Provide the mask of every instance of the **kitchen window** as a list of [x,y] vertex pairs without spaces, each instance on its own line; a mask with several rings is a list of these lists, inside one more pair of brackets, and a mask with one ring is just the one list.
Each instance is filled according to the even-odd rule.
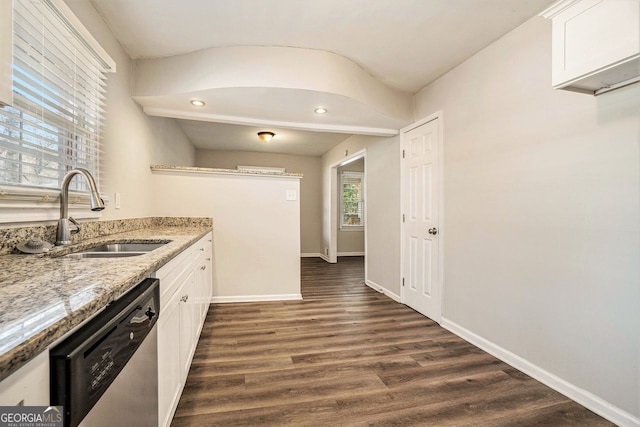
[[[96,179],[100,180],[101,158],[101,134],[104,123],[104,102],[106,90],[106,72],[115,72],[115,64],[61,0],[14,0],[13,15],[13,48],[11,74],[12,102],[0,107],[0,206],[21,209],[49,204],[57,207],[59,191],[63,177],[71,168],[80,167],[89,170]],[[83,180],[73,180],[71,190],[88,191]],[[85,203],[85,195],[78,193],[70,196],[70,202]],[[37,219],[27,215],[30,220]]]
[[364,173],[358,172],[343,171],[341,175],[340,193],[341,195],[341,228],[346,229],[354,229],[364,227]]

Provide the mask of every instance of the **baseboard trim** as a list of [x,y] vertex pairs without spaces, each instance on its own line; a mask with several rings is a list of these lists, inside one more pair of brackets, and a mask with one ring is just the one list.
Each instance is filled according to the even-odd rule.
[[329,257],[324,255],[320,253],[302,253],[300,254],[301,258],[315,257],[320,258],[327,262],[330,262]]
[[397,302],[400,302],[400,296],[390,291],[376,283],[372,281],[367,279],[366,281],[365,279],[365,284],[376,291],[382,293],[393,300]]
[[498,345],[443,317],[441,322],[441,326],[469,342],[555,390],[621,427],[640,427],[640,419],[629,413],[611,404],[591,393],[578,387]]
[[320,253],[301,253],[300,256],[301,258],[316,257],[320,257],[324,256]]
[[302,300],[302,294],[274,294],[272,295],[250,295],[228,296],[215,296],[211,298],[211,303],[225,303],[248,302],[255,302],[278,301],[298,300]]
[[337,255],[338,257],[345,256],[364,256],[365,254],[365,252],[338,252]]

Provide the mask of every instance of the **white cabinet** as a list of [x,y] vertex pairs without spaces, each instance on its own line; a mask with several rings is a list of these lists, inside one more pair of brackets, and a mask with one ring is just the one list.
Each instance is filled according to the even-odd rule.
[[572,90],[596,95],[637,81],[640,75],[640,0],[563,0],[553,5],[540,15],[552,21],[552,84],[554,88]]
[[205,306],[208,310],[211,291],[211,272],[212,234],[209,233],[160,269],[154,276],[160,279],[160,316],[158,322],[158,355],[159,421],[160,426],[170,425],[186,380],[204,321]]
[[47,406],[50,404],[49,379],[49,351],[43,351],[43,352],[5,379],[0,382],[0,406],[14,406],[18,405],[31,406]]
[[196,271],[191,271],[183,286],[179,291],[181,296],[179,301],[180,321],[180,334],[179,338],[180,356],[180,364],[183,377],[183,381],[186,381],[194,351],[197,344],[199,325],[199,313],[196,295],[197,290],[195,280],[197,274]]
[[213,276],[212,267],[213,263],[212,248],[212,235],[210,234],[203,238],[195,245],[196,259],[196,295],[199,313],[198,320],[202,326],[210,305],[213,289],[212,282]]
[[180,337],[180,293],[175,293],[170,299],[163,302],[164,306],[161,307],[161,314],[158,320],[158,391],[159,425],[163,426],[169,425],[173,416],[173,412],[178,403],[182,388],[183,372],[181,371],[180,354],[181,347],[176,341],[176,337]]
[[0,3],[0,108],[4,105],[11,105],[13,92],[12,89],[12,67],[13,57],[12,53],[13,11],[13,0],[2,0]]

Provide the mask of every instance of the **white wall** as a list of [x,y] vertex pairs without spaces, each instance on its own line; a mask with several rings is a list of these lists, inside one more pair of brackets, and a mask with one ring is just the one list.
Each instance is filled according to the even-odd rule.
[[445,247],[444,319],[518,356],[582,390],[593,395],[636,417],[640,417],[640,148],[640,84],[597,97],[551,89],[551,23],[535,17],[416,94],[416,120],[442,109],[444,116],[444,183]]
[[335,212],[333,216],[337,221],[336,199],[331,199],[332,188],[336,188],[337,183],[332,172],[332,166],[361,150],[366,149],[366,207],[367,233],[366,252],[367,258],[365,275],[368,283],[377,288],[382,289],[394,297],[400,295],[400,266],[399,261],[400,239],[399,226],[400,194],[399,137],[387,138],[360,136],[352,136],[322,156],[323,190],[323,247],[328,248],[331,244],[331,211]]
[[214,300],[219,302],[300,298],[300,201],[285,201],[286,190],[293,189],[299,193],[300,178],[230,175],[181,172],[153,172],[152,181],[153,211],[160,216],[201,216],[213,218],[214,240]]
[[[132,62],[89,1],[81,0],[65,0],[69,7],[109,54],[117,62],[117,73],[108,75],[106,107],[106,125],[103,137],[104,169],[100,190],[111,198],[112,202],[103,212],[102,219],[112,219],[141,217],[154,215],[151,205],[151,173],[149,169],[150,164],[163,164],[192,166],[195,158],[195,150],[174,119],[148,118],[131,98],[130,83]],[[115,192],[121,193],[121,209],[116,210],[113,201]]]
[[257,152],[229,151],[208,150],[198,149],[196,156],[196,166],[201,167],[234,169],[239,165],[253,166],[284,167],[288,173],[302,173],[303,177],[300,183],[300,203],[301,253],[312,254],[322,253],[322,215],[321,159],[317,156],[304,156]]

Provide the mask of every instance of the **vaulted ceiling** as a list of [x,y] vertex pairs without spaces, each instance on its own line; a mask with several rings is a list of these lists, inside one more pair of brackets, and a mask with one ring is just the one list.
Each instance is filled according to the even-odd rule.
[[[229,146],[229,124],[263,128],[278,127],[281,132],[296,132],[296,139],[304,138],[304,132],[322,132],[312,137],[318,143],[326,132],[326,146],[339,143],[336,132],[347,136],[354,133],[384,135],[411,122],[411,95],[548,6],[552,0],[326,0],[322,1],[274,0],[91,0],[124,48],[148,74],[140,75],[133,95],[148,114],[202,121],[202,125],[184,124],[183,129],[197,146],[215,149]],[[190,82],[192,86],[168,84],[160,78],[155,87],[149,81],[164,73],[175,81]],[[286,148],[272,148],[274,152],[308,153],[308,146],[296,152],[296,143]],[[203,98],[208,105],[199,111],[187,103],[192,98]],[[330,111],[320,118],[314,116],[313,109],[321,104]],[[248,133],[241,129],[233,138]]]

